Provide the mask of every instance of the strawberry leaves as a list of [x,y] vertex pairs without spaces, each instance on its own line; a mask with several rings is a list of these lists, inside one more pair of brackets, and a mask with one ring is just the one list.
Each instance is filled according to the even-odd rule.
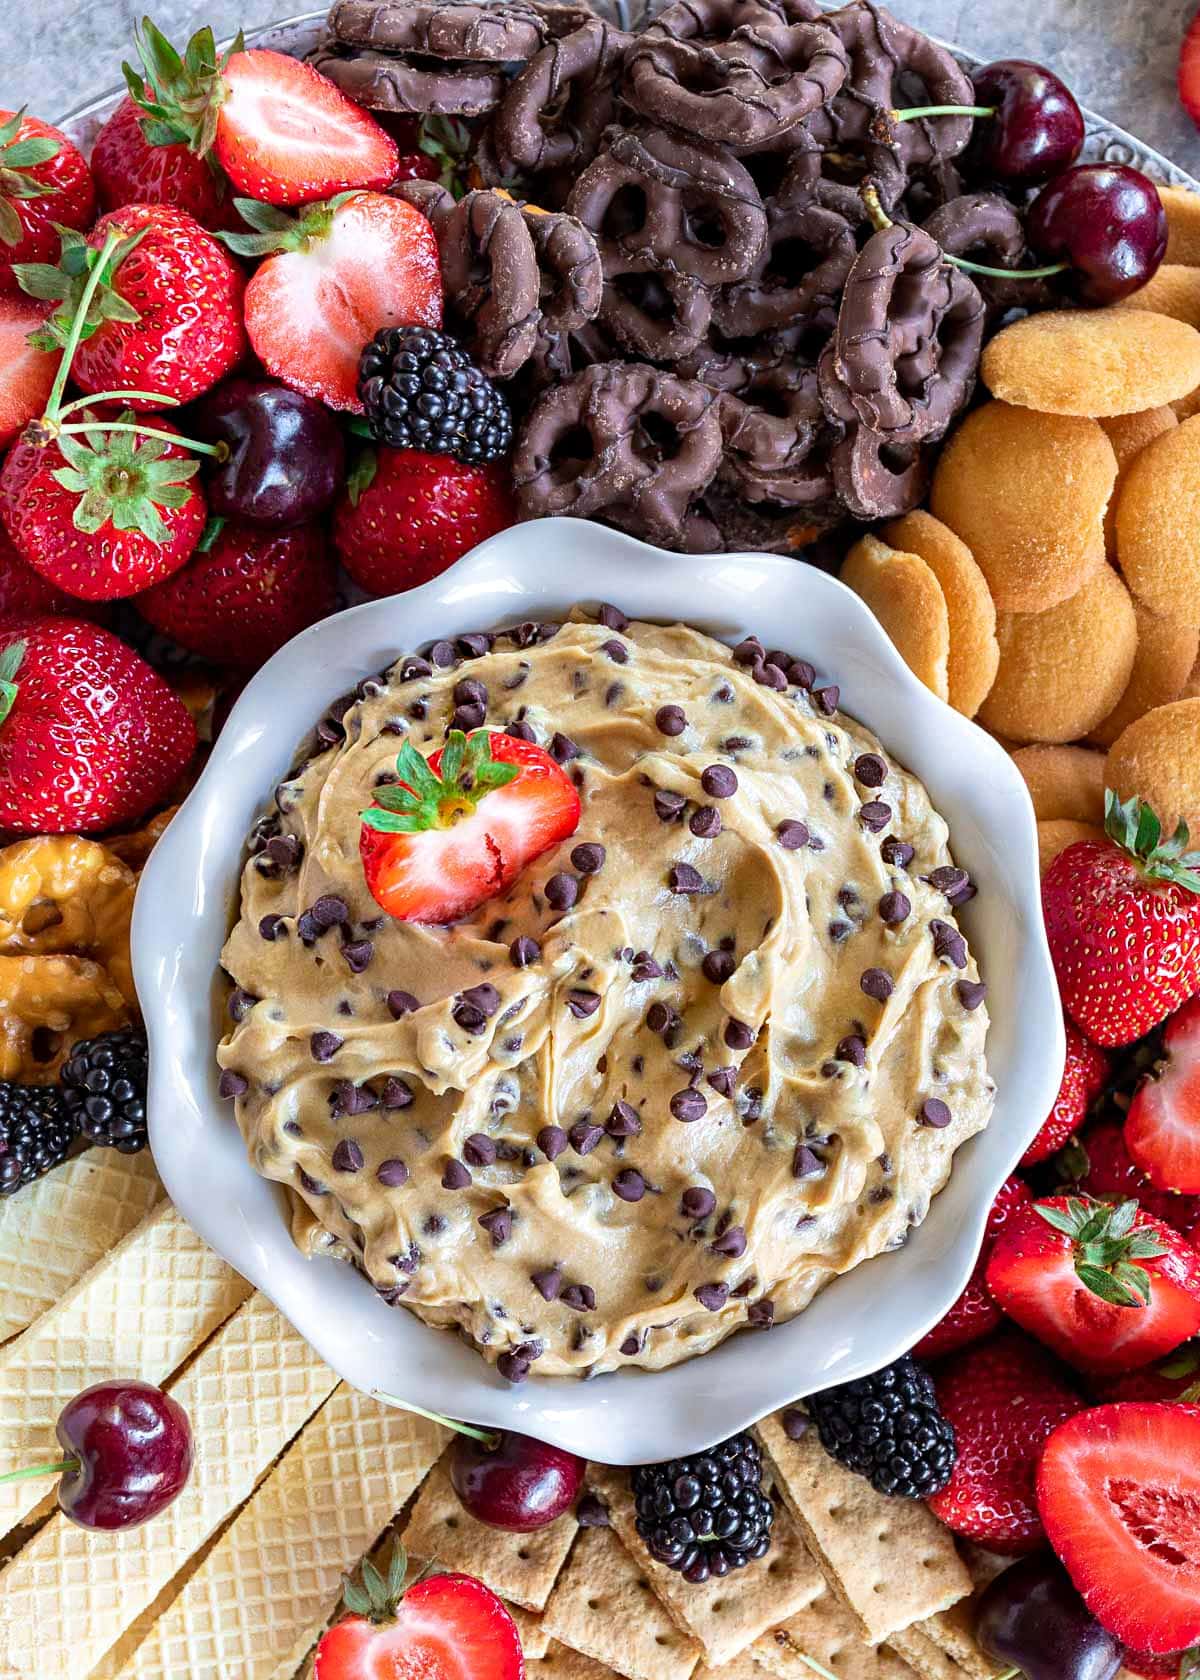
[[76,530],[93,535],[110,521],[116,531],[138,531],[158,547],[170,541],[170,531],[159,510],[182,508],[193,494],[187,483],[199,470],[198,460],[165,455],[169,445],[159,437],[142,437],[132,431],[108,431],[99,421],[92,430],[79,435],[59,435],[58,446],[67,464],[53,473],[54,480],[64,489],[80,496],[72,518]]
[[437,828],[446,829],[470,813],[489,792],[507,785],[521,774],[520,766],[492,760],[489,731],[480,729],[468,737],[462,730],[451,730],[441,754],[440,773],[435,773],[426,759],[406,740],[395,760],[399,783],[378,787],[374,793],[375,805],[359,814],[364,825],[384,833],[411,834]]
[[13,200],[31,200],[49,195],[55,188],[39,180],[29,172],[54,159],[62,149],[60,143],[51,137],[34,135],[19,137],[26,110],[24,106],[0,126],[0,241],[10,246],[17,246],[24,236],[24,228],[13,206]]
[[306,205],[295,215],[282,208],[250,198],[238,197],[232,201],[241,218],[253,231],[249,233],[221,232],[215,236],[236,254],[246,258],[255,258],[283,251],[299,251],[328,236],[336,211],[355,194],[346,190],[325,201]]
[[1180,821],[1170,839],[1163,839],[1161,822],[1151,808],[1134,797],[1122,802],[1112,789],[1105,789],[1105,831],[1112,840],[1138,862],[1145,875],[1182,886],[1193,892],[1200,893],[1200,851],[1188,852],[1189,832],[1186,822]]
[[0,654],[0,724],[6,719],[16,699],[18,691],[16,679],[26,651],[26,643],[21,639],[8,644]]
[[397,1538],[385,1577],[369,1558],[364,1558],[360,1566],[361,1585],[349,1576],[344,1576],[343,1600],[348,1611],[376,1625],[386,1624],[395,1618],[397,1608],[408,1589],[435,1572],[432,1563],[426,1565],[409,1580],[409,1559],[403,1545]]
[[1040,1203],[1034,1209],[1044,1221],[1069,1238],[1074,1250],[1074,1267],[1077,1277],[1091,1292],[1110,1305],[1141,1309],[1150,1303],[1151,1277],[1136,1261],[1161,1257],[1169,1250],[1152,1228],[1134,1228],[1140,1205],[1132,1197],[1115,1206],[1083,1197],[1070,1197],[1066,1210]]
[[207,158],[215,141],[218,111],[226,93],[222,73],[232,54],[245,49],[241,33],[223,54],[218,51],[211,27],[204,26],[191,37],[182,56],[146,16],[133,36],[142,68],[123,63],[122,70],[130,97],[144,114],[140,123],[144,138],[152,145],[186,144],[193,153]]
[[49,350],[74,345],[92,336],[105,321],[136,323],[140,318],[138,311],[115,289],[114,281],[121,263],[137,247],[147,230],[143,229],[131,236],[106,242],[104,250],[94,249],[80,232],[65,227],[57,227],[62,246],[59,265],[35,263],[14,265],[13,271],[22,289],[35,299],[59,304],[29,341],[38,349]]

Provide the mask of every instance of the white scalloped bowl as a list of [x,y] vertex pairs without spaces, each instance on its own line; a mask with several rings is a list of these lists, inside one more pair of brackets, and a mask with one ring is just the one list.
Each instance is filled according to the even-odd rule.
[[[792,559],[751,555],[699,557],[668,554],[590,522],[553,519],[505,531],[417,590],[351,608],[304,631],[269,661],[240,696],[197,785],[153,852],[141,879],[133,922],[134,968],[151,1046],[150,1131],[155,1161],[172,1199],[205,1240],[270,1298],[339,1374],[354,1385],[476,1423],[511,1427],[607,1462],[636,1463],[698,1451],[805,1393],[870,1372],[908,1349],[951,1305],[973,1269],[991,1201],[1054,1102],[1066,1052],[1060,1008],[1042,923],[1034,814],[1020,775],[998,743],[931,695],[908,670],[874,617],[840,581]],[[572,602],[612,599],[631,616],[669,622],[684,619],[728,641],[750,632],[794,649],[841,687],[842,706],[873,729],[898,760],[922,778],[950,827],[954,855],[980,886],[961,918],[989,988],[988,1060],[999,1090],[992,1124],[959,1150],[949,1183],[903,1249],[874,1258],[836,1280],[799,1316],[768,1333],[740,1333],[705,1355],[663,1372],[616,1372],[588,1381],[534,1378],[513,1389],[464,1341],[384,1302],[355,1270],[330,1258],[307,1259],[292,1245],[280,1190],[253,1170],[230,1105],[219,1098],[214,1048],[224,1029],[219,954],[236,909],[244,838],[324,705],[407,650],[438,637],[561,615]]]

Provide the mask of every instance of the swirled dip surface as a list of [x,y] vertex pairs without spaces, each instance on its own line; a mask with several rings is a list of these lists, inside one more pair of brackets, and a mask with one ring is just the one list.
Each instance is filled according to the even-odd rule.
[[[442,668],[402,660],[345,709],[339,737],[283,783],[243,875],[241,915],[224,950],[234,1024],[218,1053],[257,1170],[288,1187],[299,1246],[352,1259],[384,1296],[437,1325],[457,1326],[507,1374],[579,1374],[631,1364],[660,1368],[703,1352],[735,1330],[795,1315],[829,1279],[903,1240],[948,1176],[955,1148],[987,1123],[994,1091],[984,1063],[987,1008],[951,903],[972,890],[948,856],[946,827],[923,788],[858,724],[794,681],[776,691],[722,645],[686,627],[608,626],[576,618],[545,640],[500,635],[483,655]],[[427,755],[441,745],[464,676],[484,686],[488,728],[524,723],[575,776],[584,808],[578,831],[467,920],[446,928],[383,918],[359,866],[359,817],[406,735]]]

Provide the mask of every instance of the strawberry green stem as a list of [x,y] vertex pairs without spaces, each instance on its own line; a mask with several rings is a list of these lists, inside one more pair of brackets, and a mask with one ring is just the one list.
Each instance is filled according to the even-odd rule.
[[373,1390],[371,1396],[385,1403],[413,1413],[480,1442],[489,1451],[495,1451],[501,1444],[502,1436],[499,1432],[484,1430],[449,1418],[400,1399],[383,1391]]
[[60,363],[46,404],[45,419],[52,421],[59,419],[59,409],[69,376],[74,355],[80,341],[92,301],[104,275],[109,258],[123,237],[116,227],[109,229],[98,260],[90,272],[71,325]]
[[963,106],[946,104],[898,109],[891,109],[888,113],[892,121],[903,122],[925,118],[945,116],[967,116],[975,118],[989,118],[995,116],[997,108],[993,106]]
[[131,422],[94,420],[53,427],[54,435],[62,435],[99,433],[103,435],[118,432],[133,433],[140,437],[160,439],[168,443],[184,447],[194,452],[211,456],[220,461],[228,459],[228,446],[222,443],[208,444],[184,437],[177,433],[145,426],[138,422]]
[[76,1458],[69,1458],[63,1461],[26,1467],[0,1476],[0,1485],[3,1485],[33,1478],[76,1471],[80,1466],[80,1461]]

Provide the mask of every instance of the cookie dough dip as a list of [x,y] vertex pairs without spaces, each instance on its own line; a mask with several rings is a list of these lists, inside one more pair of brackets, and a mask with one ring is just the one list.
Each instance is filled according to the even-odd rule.
[[632,623],[607,607],[599,615],[434,644],[337,703],[318,727],[313,754],[282,783],[252,838],[237,922],[224,949],[231,1025],[219,1048],[222,1094],[231,1099],[257,1170],[286,1187],[299,1247],[352,1261],[387,1301],[466,1335],[507,1379],[674,1365],[747,1328],[758,1334],[799,1312],[829,1280],[904,1240],[948,1177],[956,1148],[987,1124],[995,1090],[985,1067],[986,992],[955,916],[974,888],[949,855],[947,828],[922,784],[893,761],[803,658],[749,640],[732,649],[686,626]]

